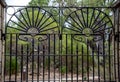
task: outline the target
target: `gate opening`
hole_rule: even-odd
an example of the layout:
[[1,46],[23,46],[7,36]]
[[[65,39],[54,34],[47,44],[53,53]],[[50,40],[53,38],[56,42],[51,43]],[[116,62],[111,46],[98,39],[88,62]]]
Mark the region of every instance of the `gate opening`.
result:
[[[5,32],[5,46],[4,79],[5,82],[12,81],[19,82],[24,81],[29,82],[27,81],[38,82],[47,82],[45,81],[54,82],[78,82],[89,81],[94,82],[92,81],[99,82],[116,82],[116,68],[115,64],[116,62],[116,58],[114,44],[114,23],[112,19],[114,12],[111,11],[112,8],[92,7],[38,7],[32,6],[34,7],[22,7],[13,14],[9,20],[6,25]],[[111,13],[105,13],[109,11]],[[64,12],[68,11],[69,13]]]

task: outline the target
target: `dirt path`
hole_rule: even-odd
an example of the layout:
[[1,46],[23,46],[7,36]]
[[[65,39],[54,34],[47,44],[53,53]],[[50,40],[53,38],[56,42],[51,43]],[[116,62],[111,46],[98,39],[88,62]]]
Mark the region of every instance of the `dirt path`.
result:
[[[55,75],[54,75],[54,72],[50,72],[50,74],[48,74],[48,72],[46,72],[44,73],[44,82],[48,82],[49,81],[49,82],[54,82],[55,81],[55,82],[66,82],[66,80],[67,80],[68,82],[71,82],[71,80],[73,80],[73,82],[76,82],[77,81],[77,77],[76,74],[73,74],[73,76],[72,76],[73,78],[71,78],[71,74],[67,74],[67,79],[66,79],[66,74],[62,75],[60,73],[55,73]],[[37,76],[37,73],[36,73],[33,75],[33,80],[34,80],[34,82],[37,82],[37,79],[39,79],[39,82],[43,82],[43,74],[41,73],[39,74],[39,76]],[[28,73],[28,80],[29,80],[29,82],[32,82],[32,74],[30,72]],[[17,82],[19,82],[21,80],[21,74],[20,73],[17,75]],[[82,76],[81,75],[78,76],[78,80],[79,80],[79,82],[81,82],[82,81]],[[15,75],[13,75],[11,76],[11,81],[15,81]],[[6,81],[9,81],[9,76],[7,76],[5,78]],[[98,80],[98,76],[96,76],[94,77],[95,80]],[[93,79],[93,77],[89,77],[89,80],[92,80]],[[56,76],[54,77],[54,76]],[[84,79],[85,80],[85,78]],[[49,77],[49,78],[48,77]],[[40,81],[41,80],[41,81]],[[26,82],[26,81],[25,81]],[[85,82],[85,81],[84,81]],[[92,82],[92,81],[91,82]]]

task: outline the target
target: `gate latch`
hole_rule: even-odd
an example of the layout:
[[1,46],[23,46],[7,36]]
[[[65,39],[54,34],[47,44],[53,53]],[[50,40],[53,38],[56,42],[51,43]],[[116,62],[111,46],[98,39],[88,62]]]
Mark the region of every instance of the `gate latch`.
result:
[[114,40],[115,38],[115,41],[119,41],[120,42],[119,38],[120,36],[120,32],[116,32],[115,36]]
[[62,40],[62,34],[59,34],[59,39]]
[[1,40],[5,40],[6,35],[4,34],[2,34]]
[[0,39],[2,40],[5,40],[5,33],[3,33],[2,29],[0,29],[1,33],[0,31],[0,37],[1,35]]

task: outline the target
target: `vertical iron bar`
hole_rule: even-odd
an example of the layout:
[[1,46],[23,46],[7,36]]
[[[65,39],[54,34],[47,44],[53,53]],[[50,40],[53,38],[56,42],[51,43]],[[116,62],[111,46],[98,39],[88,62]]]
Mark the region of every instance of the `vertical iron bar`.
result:
[[21,81],[23,81],[23,45],[21,45]]
[[[59,20],[58,21],[60,27],[61,25],[61,12],[60,3],[59,5],[59,10],[58,8],[59,16]],[[61,34],[61,31],[59,27],[58,30],[59,32],[57,33]]]
[[[5,74],[6,76],[6,62],[7,50],[7,44],[6,37],[5,39],[5,44],[4,51],[5,49],[4,55],[5,53],[4,62],[4,81],[6,80],[5,77],[6,78]],[[7,36],[9,35],[5,34],[5,37]]]
[[109,61],[109,81],[111,81],[111,55],[112,57],[110,50],[111,49],[110,46],[110,41],[111,43],[110,37],[110,33],[109,35],[108,46],[109,50],[108,48]]
[[60,76],[61,76],[60,72],[61,74],[61,61],[60,48],[60,44],[61,46],[60,41],[60,37],[58,42],[59,44],[59,50],[58,54],[59,58],[59,80],[61,79]]
[[11,81],[11,71],[12,73],[11,67],[12,55],[12,46],[13,48],[12,43],[12,34],[10,34],[10,65],[9,69],[10,67],[9,72],[9,81]]
[[16,58],[16,61],[15,59],[16,64],[16,68],[15,66],[16,69],[15,70],[15,81],[17,81],[17,76],[18,66],[17,61],[18,63],[17,59],[18,55],[18,35],[16,33],[16,52],[15,50],[16,56],[15,54]]
[[73,35],[71,35],[71,79],[72,81],[70,82],[73,82],[73,37],[72,39]]
[[106,74],[105,71],[106,73],[105,68],[105,42],[104,44],[105,40],[105,37],[103,33],[103,62],[104,66],[103,64],[104,69],[103,67],[104,75],[104,81],[106,81]]
[[[39,69],[40,66],[40,62],[39,64],[40,61],[39,58],[42,58],[42,56],[43,52],[41,55],[40,50],[40,43],[38,43],[37,46],[37,54],[38,60],[37,58],[37,66],[38,64],[37,68],[38,66],[37,71],[37,82],[39,82],[39,76],[40,70],[39,72],[40,67]],[[39,40],[38,39],[38,41],[39,41]],[[39,57],[39,56],[40,56],[41,57]]]
[[97,55],[98,53],[98,82],[100,82],[100,60],[99,47],[99,43],[98,46],[97,53],[98,51]]
[[77,71],[76,69],[77,73],[77,82],[78,82],[78,75],[79,75],[78,71],[79,73],[78,68],[78,56],[79,58],[78,53],[78,44],[77,42],[76,49],[76,54],[77,55],[76,58],[77,56],[76,61],[77,66],[76,64]]
[[84,81],[84,56],[83,58],[84,54],[83,56],[84,53],[83,48],[83,44],[82,46],[82,82]]
[[[60,48],[60,52],[61,56],[60,54],[61,60],[60,58],[61,64],[61,71],[63,67],[63,66],[62,62],[63,64],[62,60],[63,62],[63,57],[65,56],[62,56],[62,40],[61,38],[60,41],[61,43]],[[61,72],[61,81],[62,79],[62,71]],[[63,36],[61,35],[60,35],[60,38]]]
[[87,41],[87,74],[88,82],[89,82],[89,51],[88,40]]
[[45,66],[45,46],[43,44],[43,82],[44,82],[45,78],[45,72],[44,74]]
[[[113,42],[114,50],[114,54],[113,52],[114,58],[114,75],[113,75],[115,78],[115,82],[116,80],[116,74],[117,76],[116,71],[116,45],[117,43],[115,41],[115,28],[113,28],[113,32],[114,38]],[[116,19],[115,21],[116,15],[116,11],[114,11],[114,27],[116,27]]]
[[67,81],[68,75],[67,77],[68,71],[68,62],[67,64],[68,58],[68,35],[66,33],[66,82],[67,82]]
[[27,71],[26,75],[27,73],[26,77],[26,81],[28,81],[28,71],[29,67],[28,69],[29,59],[29,54],[30,56],[29,51],[29,47],[30,47],[28,43],[27,46],[27,58],[26,67]]
[[32,38],[32,54],[31,52],[32,58],[32,82],[33,82],[34,78],[34,38]]
[[50,82],[50,62],[51,64],[50,59],[50,35],[49,33],[48,45],[48,79]]
[[93,82],[94,82],[94,73],[95,75],[94,71],[95,73],[94,66],[94,55],[95,57],[94,51],[95,49],[93,45],[92,50],[92,55],[93,59],[92,57],[93,69]]
[[56,37],[54,33],[54,82],[55,82],[56,77],[55,74],[55,63],[56,55],[55,57],[56,51],[56,45],[55,47],[56,43]]

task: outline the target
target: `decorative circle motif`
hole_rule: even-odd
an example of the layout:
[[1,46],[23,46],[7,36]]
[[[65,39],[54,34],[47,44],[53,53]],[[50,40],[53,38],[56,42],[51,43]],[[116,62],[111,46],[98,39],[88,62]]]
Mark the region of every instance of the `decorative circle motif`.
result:
[[38,29],[37,29],[33,27],[34,28],[29,28],[27,32],[28,33],[32,33],[30,34],[34,33],[32,34],[38,34],[39,33]]
[[7,8],[7,14],[10,15],[14,14],[15,12],[15,8],[14,7],[11,7]]
[[[23,8],[14,13],[9,20],[7,24],[6,33],[26,33],[24,34],[29,33],[37,34],[44,33],[52,33],[53,31],[53,30],[58,32],[58,25],[55,19],[52,14],[44,9],[42,9],[39,7],[29,7],[27,8]],[[13,30],[15,31],[10,31]]]
[[71,33],[77,34],[81,34],[86,33],[86,35],[95,34],[104,34],[109,33],[107,34],[111,33],[111,31],[113,27],[113,25],[111,19],[109,17],[109,15],[108,15],[99,9],[91,8],[83,8],[76,10],[69,14],[65,21],[63,31],[64,33],[64,29],[68,29],[72,32]]
[[93,33],[93,32],[90,28],[86,28],[81,32],[87,36],[91,36],[89,35]]

